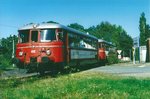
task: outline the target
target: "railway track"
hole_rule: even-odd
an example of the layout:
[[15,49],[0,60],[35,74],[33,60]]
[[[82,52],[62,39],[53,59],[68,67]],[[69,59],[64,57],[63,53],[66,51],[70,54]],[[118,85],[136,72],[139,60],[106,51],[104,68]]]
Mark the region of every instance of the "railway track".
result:
[[[4,72],[2,74],[1,72],[0,79],[4,79],[19,78],[29,77],[36,76],[40,76],[40,74],[36,72],[32,73],[27,73],[27,70],[26,69],[22,69],[14,68],[14,69],[2,71]],[[77,68],[71,67],[72,68],[67,68],[62,72],[60,73],[62,74],[66,74],[73,73],[81,71],[83,71],[93,68],[100,67],[96,64],[89,64],[91,65],[81,66]],[[49,75],[53,77],[54,77],[59,73],[61,72],[54,71],[54,72],[47,71],[46,70],[45,75]]]

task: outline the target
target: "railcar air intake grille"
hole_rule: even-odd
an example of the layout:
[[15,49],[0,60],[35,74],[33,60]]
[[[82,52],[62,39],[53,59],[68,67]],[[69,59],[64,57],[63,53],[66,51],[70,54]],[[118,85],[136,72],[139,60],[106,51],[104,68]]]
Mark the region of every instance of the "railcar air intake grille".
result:
[[31,63],[33,63],[37,62],[37,58],[35,57],[31,57],[30,60]]

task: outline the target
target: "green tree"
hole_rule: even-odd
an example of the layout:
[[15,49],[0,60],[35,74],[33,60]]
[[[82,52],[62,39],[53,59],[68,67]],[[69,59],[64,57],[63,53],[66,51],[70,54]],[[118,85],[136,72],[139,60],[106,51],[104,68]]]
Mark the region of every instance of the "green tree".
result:
[[15,36],[10,36],[6,38],[2,38],[0,41],[2,41],[0,43],[2,44],[0,44],[3,48],[4,47],[3,53],[0,55],[0,60],[1,58],[0,63],[1,64],[3,65],[0,65],[4,67],[3,68],[11,65],[12,53],[13,48],[12,50],[13,46],[12,48],[13,45],[12,42],[13,44],[13,40],[14,38],[15,46],[18,40],[17,36],[13,35]]
[[146,41],[148,33],[146,31],[146,26],[147,28],[146,23],[145,13],[143,12],[140,17],[139,25],[140,35],[140,45],[143,46],[141,45],[146,45]]
[[145,31],[146,32],[146,36],[147,38],[145,39],[150,38],[150,27],[147,23]]
[[[58,22],[52,21],[48,21],[45,23],[53,23],[60,24]],[[44,23],[44,22],[43,21],[43,23]]]
[[67,26],[73,28],[82,32],[86,32],[86,31],[83,26],[77,23],[74,23],[70,24]]
[[115,46],[116,44],[117,49],[120,49],[124,51],[124,56],[129,56],[130,51],[133,45],[133,41],[132,39],[122,27],[120,26],[113,25],[108,22],[103,22],[99,24],[95,27],[96,26],[93,26],[87,29],[88,32],[93,35],[101,39],[103,39],[109,42],[112,42]]
[[127,34],[124,30],[120,35],[119,44],[119,49],[122,49],[123,50],[123,54],[122,52],[123,56],[128,56],[129,58],[130,54],[130,51],[133,45],[133,41],[131,37],[128,35]]

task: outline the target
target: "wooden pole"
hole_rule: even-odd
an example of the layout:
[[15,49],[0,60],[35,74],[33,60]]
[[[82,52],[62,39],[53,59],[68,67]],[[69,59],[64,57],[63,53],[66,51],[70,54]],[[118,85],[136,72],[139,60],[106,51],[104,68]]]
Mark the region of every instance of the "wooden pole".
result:
[[146,58],[146,62],[150,62],[150,38],[148,38],[147,41],[147,45],[146,48],[147,46]]

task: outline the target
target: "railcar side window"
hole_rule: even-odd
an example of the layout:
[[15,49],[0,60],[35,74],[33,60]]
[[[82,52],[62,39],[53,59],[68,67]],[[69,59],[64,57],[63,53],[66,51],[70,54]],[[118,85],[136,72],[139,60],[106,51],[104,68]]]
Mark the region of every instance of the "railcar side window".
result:
[[58,39],[59,40],[63,41],[63,35],[64,37],[63,30],[62,29],[58,29],[57,31],[57,35]]
[[29,30],[20,30],[19,33],[19,38],[20,36],[19,42],[21,43],[25,43],[29,42]]
[[97,42],[95,40],[85,37],[84,36],[83,40],[85,47],[85,48],[90,49],[96,49],[96,46]]
[[58,39],[62,41],[63,41],[63,33],[58,33]]
[[97,42],[96,41],[90,38],[85,37],[85,36],[73,34],[74,33],[69,33],[69,46],[73,48],[81,48],[92,49],[96,49],[97,45],[96,46]]
[[57,40],[56,39],[55,29],[48,29],[44,30],[41,30],[40,35],[40,41],[43,42],[49,42],[53,40]]
[[68,38],[69,36],[69,46],[71,47],[78,48],[80,43],[80,37],[77,37],[79,36],[72,33],[69,33]]

